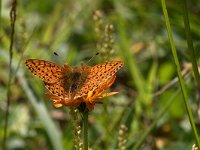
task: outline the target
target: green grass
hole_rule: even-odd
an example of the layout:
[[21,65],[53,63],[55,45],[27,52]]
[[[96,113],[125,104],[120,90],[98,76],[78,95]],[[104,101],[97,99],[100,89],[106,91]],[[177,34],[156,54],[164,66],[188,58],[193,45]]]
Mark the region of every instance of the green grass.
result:
[[[50,61],[62,65],[67,64],[80,67],[82,63],[88,65],[93,65],[112,60],[123,60],[125,65],[117,74],[117,80],[110,90],[120,92],[117,95],[102,99],[103,105],[95,105],[95,109],[89,113],[88,124],[88,145],[93,149],[119,149],[119,140],[122,124],[128,128],[123,131],[124,144],[120,143],[121,149],[124,145],[127,149],[182,149],[180,148],[191,149],[193,144],[199,145],[198,135],[199,131],[198,125],[199,119],[198,91],[200,82],[198,70],[198,46],[200,37],[199,24],[200,18],[198,12],[200,6],[197,0],[193,1],[165,1],[140,1],[129,1],[125,0],[109,1],[69,1],[65,0],[57,1],[18,1],[16,9],[17,14],[14,26],[13,42],[11,42],[11,29],[9,13],[12,5],[5,0],[1,0],[0,5],[0,83],[0,146],[3,142],[7,107],[6,109],[7,100],[10,99],[7,127],[7,146],[11,149],[74,149],[74,144],[75,132],[80,130],[73,126],[78,124],[82,127],[82,117],[79,113],[76,122],[70,119],[70,108],[54,108],[51,101],[43,95],[46,91],[40,79],[32,75],[24,65],[26,59],[35,58]],[[96,10],[100,10],[101,14],[99,18],[93,19]],[[87,61],[99,51],[100,55],[88,62]],[[111,23],[114,28],[108,28]],[[60,56],[54,56],[54,51]],[[11,58],[11,46],[13,55]],[[82,129],[80,134],[84,134]]]

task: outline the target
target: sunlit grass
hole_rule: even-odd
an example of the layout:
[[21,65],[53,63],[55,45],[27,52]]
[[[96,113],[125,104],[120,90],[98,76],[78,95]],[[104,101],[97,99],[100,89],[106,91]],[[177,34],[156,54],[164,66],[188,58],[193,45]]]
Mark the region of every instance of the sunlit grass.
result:
[[[0,87],[1,91],[0,98],[0,124],[1,128],[0,133],[1,142],[3,138],[3,128],[5,119],[6,105],[6,91],[9,78],[9,68],[13,70],[13,75],[10,94],[9,95],[11,99],[10,108],[11,112],[8,119],[8,137],[7,141],[11,147],[18,148],[13,142],[16,140],[21,142],[20,148],[45,149],[73,149],[73,126],[68,109],[56,109],[51,106],[51,102],[44,96],[45,90],[43,85],[39,79],[33,78],[23,64],[26,59],[33,58],[41,59],[51,61],[63,65],[65,62],[71,66],[81,66],[81,64],[91,65],[115,59],[124,61],[125,65],[123,69],[118,73],[116,83],[111,89],[113,91],[120,91],[118,95],[103,99],[103,105],[96,107],[89,115],[89,122],[88,126],[89,132],[89,146],[93,149],[116,149],[124,146],[128,149],[140,149],[141,147],[152,149],[179,149],[182,147],[190,149],[195,142],[195,138],[188,119],[188,114],[183,104],[182,97],[180,93],[181,88],[177,79],[176,67],[174,63],[168,38],[169,31],[166,30],[165,22],[166,20],[163,16],[161,1],[146,1],[142,2],[137,0],[132,2],[119,0],[117,1],[68,1],[64,0],[60,1],[32,1],[28,3],[24,1],[18,1],[13,50],[13,64],[9,67],[9,59],[10,36],[11,30],[9,12],[11,8],[9,1],[3,0],[0,6],[0,69],[1,73],[0,78]],[[177,2],[166,1],[167,8],[171,25],[174,44],[178,58],[179,68],[178,73],[184,75],[183,79],[188,97],[188,101],[193,117],[194,123],[198,122],[198,83],[194,80],[191,67],[188,67],[190,62],[197,65],[194,70],[196,80],[198,81],[198,59],[189,54],[188,49],[192,50],[194,46],[198,45],[200,35],[199,28],[199,24],[198,5],[198,1],[188,2],[189,8],[185,7],[184,12],[182,6]],[[29,130],[22,135],[18,129],[14,131],[9,129],[19,120],[13,116],[21,116],[11,113],[22,104],[26,109],[29,117],[28,124],[22,124]],[[189,21],[185,18],[185,28],[183,28],[183,12],[186,16],[189,11]],[[94,17],[95,12],[100,13],[100,17],[95,22]],[[96,52],[103,53],[97,56],[88,63],[89,59],[96,54]],[[127,128],[123,134],[120,128],[122,124]],[[186,31],[187,37],[189,48],[188,48],[185,36]],[[54,51],[60,56],[54,56]],[[113,27],[109,31],[109,25]],[[25,119],[21,122],[28,122]],[[161,141],[161,146],[157,143]],[[108,45],[104,45],[107,41]],[[183,70],[187,70],[186,74]]]

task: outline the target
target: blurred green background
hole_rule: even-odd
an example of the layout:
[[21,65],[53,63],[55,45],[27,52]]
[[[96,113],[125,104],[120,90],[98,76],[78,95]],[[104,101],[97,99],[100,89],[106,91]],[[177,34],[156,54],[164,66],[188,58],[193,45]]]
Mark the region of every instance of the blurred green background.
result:
[[[52,106],[52,102],[47,99],[44,95],[46,91],[41,80],[30,73],[24,64],[25,59],[35,58],[50,61],[62,65],[66,63],[72,66],[79,66],[83,63],[88,65],[92,65],[112,60],[124,60],[125,66],[118,72],[116,81],[110,90],[120,92],[119,94],[103,99],[103,105],[96,105],[94,110],[90,112],[89,119],[89,146],[95,150],[105,149],[112,150],[120,148],[120,141],[122,138],[127,149],[133,149],[143,136],[145,137],[139,149],[150,150],[176,150],[180,149],[187,150],[191,148],[195,141],[188,118],[179,84],[177,80],[176,68],[172,56],[160,1],[144,0],[136,0],[132,1],[126,0],[87,0],[83,1],[65,0],[50,0],[34,1],[22,0],[17,2],[16,10],[17,14],[16,18],[13,53],[10,112],[8,122],[8,132],[7,147],[12,150],[19,149],[33,150],[38,149],[55,149],[59,150],[68,149],[74,149],[73,144],[73,131],[69,113],[69,108],[61,108],[57,109]],[[199,116],[200,104],[199,100],[200,92],[194,79],[191,67],[183,23],[182,1],[179,0],[175,1],[167,1],[167,7],[173,32],[174,39],[182,69],[192,111],[197,129],[199,132],[200,123]],[[10,29],[10,20],[9,13],[12,5],[11,0],[1,0],[0,41],[0,143],[2,146],[5,119],[9,65]],[[200,4],[198,0],[188,1],[188,9],[192,36],[197,58],[199,58],[200,42]],[[101,53],[89,62],[87,61],[98,52]],[[151,126],[153,122],[154,125],[148,134],[144,135]],[[120,128],[122,124],[126,126],[127,130]],[[59,56],[54,56],[55,51]]]

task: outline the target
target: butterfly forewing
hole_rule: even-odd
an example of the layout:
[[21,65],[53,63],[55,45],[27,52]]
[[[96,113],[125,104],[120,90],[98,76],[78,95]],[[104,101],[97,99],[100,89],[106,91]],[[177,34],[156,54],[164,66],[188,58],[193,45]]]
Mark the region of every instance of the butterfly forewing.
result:
[[45,82],[50,83],[55,83],[59,81],[65,74],[65,69],[62,67],[51,62],[42,60],[34,59],[29,59],[28,61],[27,59],[25,63],[28,68],[32,73],[40,78]]

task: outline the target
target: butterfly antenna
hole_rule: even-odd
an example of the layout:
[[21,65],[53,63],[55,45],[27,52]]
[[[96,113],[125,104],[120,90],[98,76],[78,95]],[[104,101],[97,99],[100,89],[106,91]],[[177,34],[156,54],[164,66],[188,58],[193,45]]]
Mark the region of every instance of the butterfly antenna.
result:
[[56,56],[59,56],[58,53],[54,52],[55,57]]
[[55,59],[59,59],[61,61],[57,61],[63,63],[64,65],[65,62],[63,58],[56,52],[53,52],[54,56],[55,54]]
[[99,52],[98,52],[90,58],[87,62],[86,64],[89,64],[91,60],[93,60],[98,54],[99,56]]

